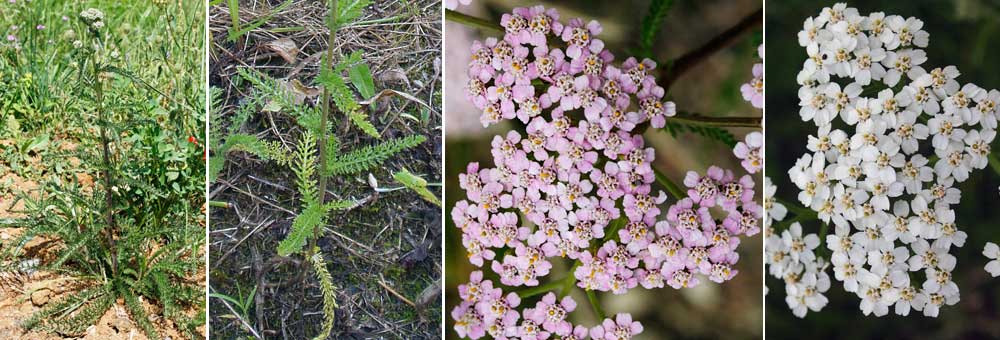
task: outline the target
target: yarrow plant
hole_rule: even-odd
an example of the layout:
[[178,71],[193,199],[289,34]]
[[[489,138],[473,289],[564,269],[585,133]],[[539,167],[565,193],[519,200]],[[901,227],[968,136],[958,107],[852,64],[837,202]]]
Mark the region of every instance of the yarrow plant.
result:
[[[526,135],[513,130],[493,138],[491,151],[495,168],[486,168],[472,162],[459,178],[468,199],[457,202],[451,213],[471,263],[478,267],[486,266],[500,277],[498,284],[485,279],[482,271],[473,272],[468,283],[458,287],[462,300],[452,311],[457,334],[474,339],[488,335],[496,339],[542,339],[554,336],[564,339],[630,339],[644,330],[628,313],[618,314],[591,328],[569,323],[566,315],[576,309],[576,302],[566,294],[573,284],[585,290],[592,299],[596,291],[624,294],[633,288],[691,288],[700,284],[704,278],[721,284],[737,275],[739,237],[757,234],[764,209],[754,200],[754,182],[750,175],[736,176],[732,171],[713,166],[704,174],[690,171],[684,180],[688,193],[664,184],[677,200],[664,211],[659,208],[669,199],[663,191],[653,191],[652,183],[662,178],[652,166],[656,150],[645,146],[641,133],[647,125],[659,129],[677,112],[674,103],[664,100],[664,89],[656,84],[653,60],[629,58],[616,67],[613,55],[598,37],[603,29],[598,22],[574,19],[563,25],[557,10],[538,7],[518,8],[502,16],[503,39],[490,38],[472,45],[473,56],[468,66],[467,98],[482,111],[481,120],[484,127],[515,119],[526,125]],[[503,287],[540,286],[540,280],[549,275],[557,257],[573,260],[572,275],[555,283],[564,290],[558,295],[549,293],[533,306],[522,306],[521,300],[531,295],[504,291]],[[760,170],[760,134],[737,147],[748,169]]]
[[[743,84],[740,88],[741,93],[744,99],[752,104],[754,108],[762,109],[764,104],[764,73],[763,75],[764,68],[763,63],[764,62],[753,64],[752,72],[753,78],[747,83]],[[758,55],[763,61],[764,55],[764,46],[762,43],[758,48]]]
[[[995,133],[1000,92],[957,82],[957,67],[925,68],[929,32],[922,31],[922,20],[877,12],[864,16],[842,3],[823,9],[819,16],[806,19],[797,39],[808,55],[798,76],[801,119],[815,123],[818,132],[808,138],[807,152],[788,173],[799,190],[798,202],[811,210],[798,215],[812,214],[824,223],[821,233],[805,233],[798,219],[784,230],[770,227],[773,220],[783,220],[787,207],[775,203],[772,189],[765,189],[768,208],[766,249],[769,274],[784,280],[788,305],[799,318],[809,311],[820,311],[826,303],[824,293],[831,284],[826,270],[832,266],[835,279],[860,299],[860,310],[866,315],[885,316],[891,307],[897,315],[908,315],[912,309],[934,318],[943,306],[956,304],[960,298],[959,289],[951,277],[957,261],[951,250],[966,243],[966,234],[957,227],[953,206],[960,202],[961,192],[955,185],[966,180],[972,170],[985,168]],[[828,259],[816,254],[822,240],[831,253]],[[826,234],[828,224],[834,232]]]

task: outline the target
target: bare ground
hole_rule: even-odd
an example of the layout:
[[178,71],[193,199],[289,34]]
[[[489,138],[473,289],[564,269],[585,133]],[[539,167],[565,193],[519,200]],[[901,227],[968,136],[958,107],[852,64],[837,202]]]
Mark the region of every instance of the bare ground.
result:
[[[0,272],[0,339],[50,340],[69,339],[95,340],[99,339],[146,340],[145,333],[131,319],[120,299],[92,326],[82,335],[61,335],[34,330],[26,331],[20,324],[50,304],[77,293],[88,287],[87,283],[59,273],[39,270],[27,271]],[[34,180],[24,178],[12,172],[0,173],[0,183],[10,183],[8,190],[0,190],[0,219],[25,217],[21,212],[25,207],[25,201],[16,199],[18,195],[25,194],[36,198],[40,195],[39,186]],[[24,245],[24,254],[17,261],[38,259],[38,268],[56,260],[54,250],[64,245],[57,239],[35,237]],[[156,317],[160,312],[159,307],[141,300],[155,327],[163,338],[185,339],[170,320]],[[7,249],[23,234],[24,228],[1,228],[0,233],[0,249]],[[81,171],[71,174],[77,184],[86,188],[93,185],[93,176]],[[47,171],[38,156],[32,156],[25,160],[28,165],[43,175]],[[75,148],[75,143],[65,142],[60,144],[60,150],[69,151]],[[205,273],[203,268],[192,281],[205,282]],[[0,140],[0,146],[12,146],[12,140]],[[187,316],[193,316],[199,312],[193,308],[186,311]],[[0,159],[0,171],[9,170],[8,166]],[[69,164],[79,166],[79,159],[70,159]],[[204,337],[206,326],[200,326],[198,332]],[[11,263],[0,263],[5,266]]]

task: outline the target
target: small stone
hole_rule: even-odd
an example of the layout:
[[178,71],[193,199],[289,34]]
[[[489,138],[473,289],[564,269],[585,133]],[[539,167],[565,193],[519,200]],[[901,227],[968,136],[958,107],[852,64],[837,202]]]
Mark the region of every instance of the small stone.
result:
[[41,306],[46,304],[50,299],[52,295],[52,291],[48,289],[41,289],[32,293],[31,296],[32,303],[36,306]]

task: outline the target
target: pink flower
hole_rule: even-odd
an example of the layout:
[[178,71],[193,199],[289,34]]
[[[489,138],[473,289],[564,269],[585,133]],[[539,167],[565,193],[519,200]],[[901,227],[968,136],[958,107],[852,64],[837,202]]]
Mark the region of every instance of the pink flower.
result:
[[683,183],[690,188],[687,192],[691,199],[695,202],[707,207],[715,206],[716,199],[720,189],[719,187],[724,177],[724,170],[716,166],[711,166],[708,170],[706,176],[700,176],[696,171],[689,171],[686,175]]
[[465,302],[476,303],[483,297],[483,295],[493,290],[492,280],[483,280],[482,273],[481,271],[473,271],[470,275],[470,282],[458,286],[459,295]]
[[633,321],[631,315],[627,313],[620,313],[616,315],[614,320],[609,318],[604,320],[601,325],[595,327],[590,330],[591,337],[595,340],[624,340],[631,339],[635,336],[642,333],[643,327],[639,322]]
[[763,69],[763,64],[758,63],[753,66],[753,78],[747,83],[743,84],[740,88],[744,100],[750,102],[753,107],[760,109],[764,107],[764,99],[763,92],[764,88]]
[[570,335],[574,330],[572,324],[565,320],[569,313],[575,310],[577,306],[576,302],[569,296],[564,297],[558,301],[555,294],[550,292],[543,297],[530,312],[525,309],[525,316],[543,327],[547,331],[562,336]]
[[444,0],[444,7],[450,10],[454,10],[460,5],[469,5],[471,2],[471,0]]
[[733,151],[736,157],[742,160],[741,164],[746,171],[752,174],[761,170],[763,165],[760,150],[763,146],[763,135],[759,132],[750,132],[745,138],[745,142],[738,142]]
[[452,310],[451,315],[455,322],[454,328],[459,337],[465,338],[476,339],[482,338],[486,334],[482,317],[475,309],[471,303],[463,302]]
[[593,38],[602,32],[602,26],[596,21],[591,21],[585,25],[583,19],[573,19],[563,28],[561,37],[569,46],[566,52],[567,56],[575,59],[580,57],[585,50],[594,53],[598,53],[604,49],[604,45],[603,41]]
[[[656,67],[656,63],[648,58],[644,58],[641,62],[637,61],[634,57],[629,57],[622,65],[622,69],[627,75],[629,82],[628,84],[624,84],[627,92],[634,93],[638,87],[653,78],[650,74]],[[629,89],[633,89],[630,92]]]
[[[741,93],[744,99],[752,104],[753,107],[760,109],[764,107],[764,98],[763,94],[764,88],[764,84],[763,63],[755,63],[752,69],[753,78],[749,82],[744,84],[740,87]],[[758,56],[763,60],[763,45],[758,46]]]

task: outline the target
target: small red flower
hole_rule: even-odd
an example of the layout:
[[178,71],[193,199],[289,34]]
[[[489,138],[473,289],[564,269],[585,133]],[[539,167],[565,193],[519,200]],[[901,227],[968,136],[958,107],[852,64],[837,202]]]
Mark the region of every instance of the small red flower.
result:
[[188,139],[188,142],[194,144],[198,144],[198,141],[196,137],[192,136],[191,135]]

